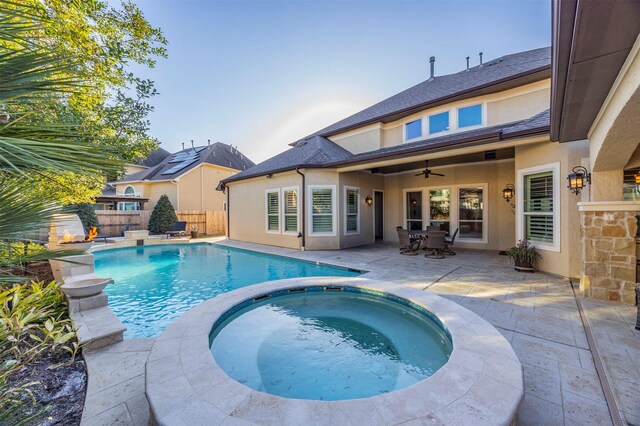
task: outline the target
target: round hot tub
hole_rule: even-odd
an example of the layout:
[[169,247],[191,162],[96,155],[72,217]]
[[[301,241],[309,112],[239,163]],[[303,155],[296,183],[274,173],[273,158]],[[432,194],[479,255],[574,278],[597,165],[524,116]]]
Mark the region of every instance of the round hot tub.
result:
[[412,421],[440,424],[506,425],[514,423],[524,394],[522,367],[508,341],[490,324],[469,310],[435,294],[392,283],[361,278],[310,277],[266,282],[246,287],[212,298],[193,308],[168,326],[155,341],[146,364],[146,391],[154,423],[160,425],[211,424],[374,424],[392,425]]
[[340,400],[370,397],[408,387],[430,376],[446,363],[452,350],[451,338],[445,327],[432,313],[408,301],[379,293],[352,287],[310,286],[274,292],[246,301],[216,323],[211,336],[211,350],[216,362],[228,376],[255,390],[287,398],[319,400]]

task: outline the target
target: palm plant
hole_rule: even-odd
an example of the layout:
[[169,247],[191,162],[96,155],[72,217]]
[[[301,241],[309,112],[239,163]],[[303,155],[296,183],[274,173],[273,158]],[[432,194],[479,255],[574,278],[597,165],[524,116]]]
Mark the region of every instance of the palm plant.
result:
[[[35,196],[29,189],[32,181],[37,177],[71,173],[98,179],[107,174],[114,174],[121,166],[120,161],[84,131],[82,123],[66,112],[65,101],[72,92],[85,83],[73,78],[76,65],[73,57],[58,57],[47,51],[45,31],[37,31],[48,18],[36,7],[8,1],[0,2],[0,244],[11,246],[17,242],[29,242],[29,232],[45,227],[54,215],[62,212],[62,208],[40,193]],[[10,249],[5,251],[8,255],[0,260],[0,281],[9,281],[13,268],[30,259],[30,253],[21,251],[17,255]],[[46,258],[48,253],[38,252],[36,256],[41,259]]]

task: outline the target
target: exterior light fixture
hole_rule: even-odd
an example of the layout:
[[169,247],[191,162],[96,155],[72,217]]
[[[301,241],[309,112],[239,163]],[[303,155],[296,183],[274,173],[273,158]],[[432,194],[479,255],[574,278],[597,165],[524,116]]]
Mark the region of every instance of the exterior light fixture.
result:
[[415,207],[417,204],[417,200],[415,199],[411,199],[410,202],[411,206]]
[[272,174],[267,174],[267,179],[270,179],[274,176]]
[[514,190],[514,185],[510,184],[508,184],[502,191],[502,195],[506,202],[509,203],[510,201],[514,196],[515,188]]
[[367,195],[365,199],[365,203],[369,206],[371,206],[373,204],[373,200],[371,196],[369,195]]
[[635,183],[636,185],[640,185],[640,170],[636,172],[634,176]]
[[568,188],[577,195],[581,192],[581,191],[586,185],[591,183],[591,175],[584,166],[577,166],[572,169],[572,173],[569,174],[567,178],[569,182]]

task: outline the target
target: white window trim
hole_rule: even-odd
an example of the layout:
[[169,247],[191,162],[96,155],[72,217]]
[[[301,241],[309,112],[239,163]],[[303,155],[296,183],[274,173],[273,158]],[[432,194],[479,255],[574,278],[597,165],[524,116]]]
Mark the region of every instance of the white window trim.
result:
[[[424,199],[424,188],[408,188],[403,190],[403,195],[402,202],[403,208],[402,219],[405,230],[409,228],[408,225],[409,221],[407,217],[407,193],[412,192],[422,192],[421,194],[422,202]],[[424,201],[423,204],[422,213],[420,221],[424,222]],[[416,218],[415,221],[419,221]]]
[[434,190],[441,190],[446,189],[450,190],[451,197],[450,202],[450,213],[449,222],[451,231],[455,232],[455,229],[460,227],[459,208],[459,188],[482,188],[483,192],[483,216],[482,220],[483,228],[483,235],[481,239],[473,238],[463,238],[459,232],[455,240],[462,243],[481,244],[488,244],[489,232],[489,183],[484,183],[475,183],[435,186],[426,187],[423,192],[426,201],[424,204],[426,207],[426,218],[424,220],[427,224],[431,222],[430,211],[430,202],[429,191]]
[[[404,121],[402,125],[403,137],[403,142],[407,143],[416,141],[424,139],[426,134],[425,133],[425,117],[414,117],[414,118]],[[409,139],[407,137],[407,125],[417,120],[421,120],[421,134],[420,136]]]
[[[343,217],[344,229],[344,236],[359,235],[360,233],[361,206],[360,203],[361,199],[360,194],[360,187],[347,186],[345,185],[343,189],[343,193],[344,207],[343,209],[344,213]],[[357,221],[356,219],[357,231],[347,231],[347,217],[348,213],[347,210],[347,190],[357,191]]]
[[[472,103],[459,105],[454,108],[456,125],[456,131],[465,131],[477,129],[486,126],[487,120],[487,113],[486,102],[477,101]],[[459,110],[468,107],[476,106],[481,105],[481,124],[477,125],[462,127],[459,126]]]
[[[265,190],[265,195],[264,199],[265,207],[264,215],[265,219],[265,232],[271,234],[280,234],[282,229],[282,225],[281,214],[282,210],[281,207],[281,203],[282,197],[280,188],[274,188]],[[278,220],[278,230],[269,230],[269,216],[268,195],[271,193],[278,193],[278,210],[277,214]]]
[[[294,186],[290,187],[286,187],[282,188],[282,204],[281,211],[282,235],[291,235],[298,236],[300,229],[300,218],[301,214],[300,203],[300,194],[298,186]],[[285,220],[287,215],[285,207],[286,203],[285,193],[289,191],[295,191],[297,198],[297,206],[296,210],[297,224],[296,231],[286,231]]]
[[[429,113],[430,114],[425,115],[426,121],[427,132],[426,133],[427,138],[431,138],[449,134],[453,132],[454,130],[452,119],[454,108],[448,107],[450,108],[445,108],[441,110],[437,110]],[[448,129],[446,130],[435,133],[430,133],[430,122],[429,120],[431,116],[439,115],[444,113],[448,113]]]
[[[336,185],[308,185],[307,208],[307,221],[309,225],[308,235],[316,237],[333,237],[337,236],[337,228],[336,224],[337,220],[336,186]],[[313,232],[313,222],[312,199],[313,189],[332,189],[332,232]]]
[[523,239],[525,235],[524,204],[524,178],[527,175],[551,171],[553,176],[553,242],[552,244],[535,241],[531,242],[537,249],[555,252],[560,252],[561,237],[560,228],[560,213],[561,209],[560,192],[560,162],[548,164],[517,170],[516,203],[516,218],[517,240]]

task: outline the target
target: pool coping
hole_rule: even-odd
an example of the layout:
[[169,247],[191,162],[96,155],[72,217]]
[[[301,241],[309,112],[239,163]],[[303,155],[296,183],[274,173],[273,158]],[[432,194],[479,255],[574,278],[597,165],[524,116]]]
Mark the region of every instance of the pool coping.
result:
[[[216,296],[191,309],[167,327],[155,342],[146,365],[146,392],[155,424],[164,425],[240,423],[241,424],[397,424],[418,419],[447,424],[464,423],[465,419],[474,418],[475,424],[507,425],[516,423],[518,409],[524,395],[522,366],[508,341],[490,324],[471,311],[437,295],[387,282],[357,277],[307,277],[265,282]],[[452,336],[453,348],[449,361],[430,377],[404,389],[363,399],[327,401],[288,399],[256,391],[228,377],[215,361],[209,347],[209,336],[214,323],[231,308],[247,300],[276,291],[308,286],[324,286],[352,287],[387,293],[407,300],[435,314]]]

